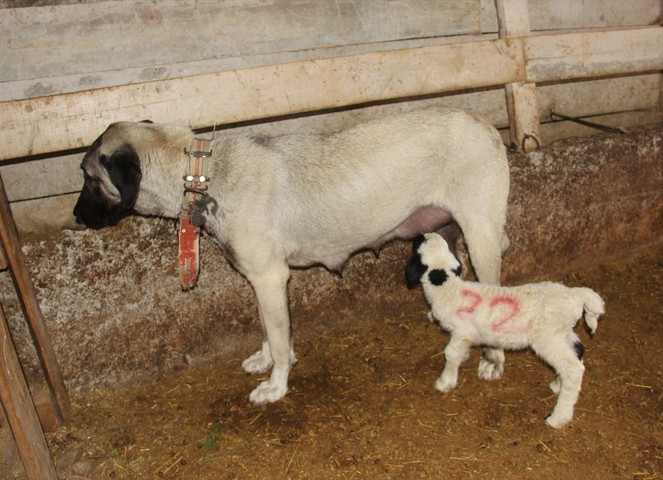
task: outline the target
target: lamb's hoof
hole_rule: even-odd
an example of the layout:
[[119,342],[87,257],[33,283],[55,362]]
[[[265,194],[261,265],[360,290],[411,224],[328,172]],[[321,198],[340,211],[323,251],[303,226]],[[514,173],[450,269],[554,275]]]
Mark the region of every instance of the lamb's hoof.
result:
[[455,382],[449,381],[440,377],[436,381],[434,385],[435,389],[443,393],[447,393],[451,391],[451,390],[455,388],[456,384]]
[[561,381],[559,377],[556,377],[549,385],[550,388],[553,392],[554,393],[558,394],[561,390]]
[[254,390],[250,394],[249,398],[252,403],[256,405],[262,405],[275,402],[284,397],[287,392],[287,385],[271,385],[270,381],[268,380],[263,382]]
[[547,417],[545,421],[549,426],[553,428],[558,429],[568,424],[572,419],[572,415],[567,415],[557,414],[553,413]]
[[478,376],[482,379],[487,381],[491,381],[499,379],[502,377],[504,370],[504,363],[497,364],[482,358],[480,361],[478,369]]
[[271,357],[264,354],[262,350],[260,350],[243,361],[242,366],[243,370],[248,373],[253,374],[260,374],[264,373],[269,370],[272,366],[273,362]]

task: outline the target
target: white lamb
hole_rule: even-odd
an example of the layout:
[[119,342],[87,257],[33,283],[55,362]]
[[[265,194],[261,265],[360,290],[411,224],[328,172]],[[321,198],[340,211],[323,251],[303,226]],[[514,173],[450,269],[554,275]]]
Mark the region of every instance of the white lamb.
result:
[[557,372],[557,378],[549,385],[554,392],[559,394],[557,404],[546,420],[547,424],[558,429],[572,420],[574,407],[580,393],[584,367],[582,360],[584,348],[573,329],[584,312],[585,321],[593,335],[597,327],[597,318],[605,312],[604,302],[598,294],[589,288],[570,288],[558,283],[544,282],[512,287],[503,287],[467,281],[460,278],[461,266],[456,257],[451,253],[445,240],[435,232],[417,237],[413,244],[413,255],[407,264],[406,277],[410,286],[420,280],[431,309],[429,319],[437,321],[452,336],[444,351],[446,362],[443,372],[434,385],[441,392],[447,393],[456,386],[459,366],[468,358],[470,349],[474,345],[513,350],[530,347]]

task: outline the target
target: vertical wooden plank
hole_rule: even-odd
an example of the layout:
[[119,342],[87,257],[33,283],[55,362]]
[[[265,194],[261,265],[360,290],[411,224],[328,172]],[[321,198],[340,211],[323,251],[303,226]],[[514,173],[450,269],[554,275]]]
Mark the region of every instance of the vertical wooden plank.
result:
[[[540,145],[540,138],[539,119],[536,94],[536,87],[534,83],[511,83],[505,85],[507,108],[509,119],[511,143],[515,143],[522,150],[527,151]],[[498,29],[500,38],[516,39],[528,36],[530,32],[528,5],[528,0],[497,0]],[[525,63],[519,67],[525,70]],[[526,61],[525,56],[519,56]]]
[[25,380],[6,321],[4,314],[0,307],[0,397],[22,461],[28,480],[57,480],[57,476],[40,423]]
[[498,30],[500,38],[514,38],[526,36],[530,34],[530,28],[528,6],[528,0],[496,0],[497,13],[498,19]]
[[531,83],[511,83],[505,85],[507,100],[507,110],[509,115],[510,133],[512,142],[516,143],[521,150],[526,152],[540,146],[540,140],[539,117],[535,84]]
[[60,422],[65,422],[71,418],[72,412],[65,386],[43,318],[23,255],[17,231],[6,195],[1,176],[0,178],[0,239],[2,243],[26,320],[31,332],[35,345],[49,388],[54,396]]

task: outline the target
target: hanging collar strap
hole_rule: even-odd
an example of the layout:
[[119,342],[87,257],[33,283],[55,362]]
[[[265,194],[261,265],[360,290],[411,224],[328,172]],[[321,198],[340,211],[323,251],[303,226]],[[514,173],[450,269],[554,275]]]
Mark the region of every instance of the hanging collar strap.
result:
[[207,194],[209,177],[204,175],[204,159],[212,154],[210,146],[212,140],[199,137],[195,137],[190,150],[184,150],[187,160],[187,168],[184,177],[184,190],[182,204],[179,217],[179,247],[178,257],[180,280],[182,290],[188,290],[194,288],[197,284],[200,269],[199,246],[200,225],[196,225],[192,218],[200,199]]

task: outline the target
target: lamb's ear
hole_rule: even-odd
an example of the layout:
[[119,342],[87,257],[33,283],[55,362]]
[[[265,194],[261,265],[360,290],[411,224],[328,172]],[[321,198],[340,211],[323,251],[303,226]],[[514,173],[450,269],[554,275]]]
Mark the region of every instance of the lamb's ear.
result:
[[427,270],[427,266],[421,262],[421,257],[418,252],[415,251],[414,255],[410,259],[407,264],[405,272],[406,280],[407,285],[410,289],[415,287],[419,283],[422,276]]
[[439,269],[434,269],[429,272],[429,280],[433,285],[440,286],[446,282],[448,278],[448,275],[445,270]]
[[412,252],[413,254],[417,254],[419,248],[425,241],[425,235],[421,234],[417,236],[412,240]]

